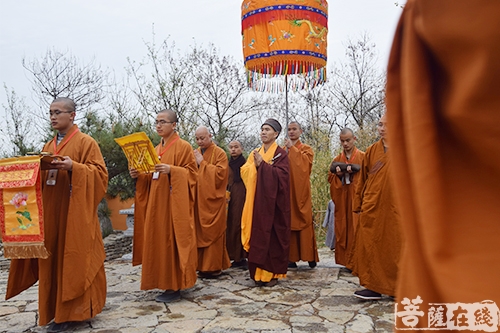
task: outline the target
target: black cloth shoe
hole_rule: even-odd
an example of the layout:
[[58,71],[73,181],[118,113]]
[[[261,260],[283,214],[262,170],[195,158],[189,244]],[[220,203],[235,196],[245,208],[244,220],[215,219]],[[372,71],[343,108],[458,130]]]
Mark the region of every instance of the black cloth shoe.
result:
[[58,323],[52,322],[52,323],[48,325],[46,332],[50,333],[61,332],[65,332],[72,326],[72,322],[66,322]]
[[177,300],[181,298],[180,292],[179,290],[175,291],[171,290],[166,290],[165,292],[155,298],[156,301],[159,302],[168,303]]
[[354,294],[354,296],[364,300],[379,300],[383,297],[382,296],[381,294],[371,290],[367,289],[362,289],[364,290],[356,291]]
[[315,268],[317,265],[318,264],[314,261],[309,261],[308,263],[310,268]]
[[204,272],[200,271],[199,270],[198,275],[201,278],[212,279],[216,279],[222,275],[222,271],[210,272]]
[[264,282],[262,286],[267,287],[275,287],[273,286],[277,285],[278,281],[277,279],[273,279],[270,281],[265,283]]
[[298,268],[297,264],[294,262],[289,262],[288,264],[288,268],[290,269],[294,269]]

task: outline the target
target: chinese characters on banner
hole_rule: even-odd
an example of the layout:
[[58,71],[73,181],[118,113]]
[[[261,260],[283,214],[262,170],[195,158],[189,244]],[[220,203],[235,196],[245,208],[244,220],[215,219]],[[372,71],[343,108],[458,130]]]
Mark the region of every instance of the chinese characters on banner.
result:
[[399,330],[468,330],[473,331],[496,332],[500,326],[500,312],[498,306],[493,301],[485,301],[474,303],[431,303],[425,304],[419,295],[415,299],[403,298],[400,304],[395,304],[395,327]]
[[129,168],[133,168],[145,173],[154,172],[154,166],[160,163],[157,153],[151,141],[144,132],[138,132],[130,135],[115,139],[115,140],[123,150],[127,158],[129,164]]

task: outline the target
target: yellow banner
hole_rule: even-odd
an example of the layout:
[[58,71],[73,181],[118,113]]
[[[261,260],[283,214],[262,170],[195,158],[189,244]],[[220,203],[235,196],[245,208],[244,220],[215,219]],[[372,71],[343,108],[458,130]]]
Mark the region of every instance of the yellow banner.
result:
[[151,141],[144,132],[138,132],[130,135],[115,139],[118,144],[123,150],[127,158],[129,164],[129,168],[137,169],[138,171],[147,173],[154,172],[154,166],[160,163],[157,153]]

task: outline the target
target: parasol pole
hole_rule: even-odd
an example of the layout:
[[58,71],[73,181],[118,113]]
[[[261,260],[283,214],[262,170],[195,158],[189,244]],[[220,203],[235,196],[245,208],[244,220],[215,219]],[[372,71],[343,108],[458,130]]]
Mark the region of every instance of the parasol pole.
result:
[[285,76],[285,111],[286,113],[285,118],[286,122],[285,124],[286,132],[286,136],[284,137],[288,138],[288,125],[289,121],[288,108],[288,77],[286,73]]

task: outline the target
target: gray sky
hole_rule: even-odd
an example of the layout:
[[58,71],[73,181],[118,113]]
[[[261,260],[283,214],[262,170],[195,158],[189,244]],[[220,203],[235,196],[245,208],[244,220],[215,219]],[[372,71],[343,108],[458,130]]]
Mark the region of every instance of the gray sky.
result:
[[[18,95],[25,96],[27,104],[31,104],[30,84],[21,63],[23,57],[29,58],[42,57],[50,47],[60,51],[68,51],[86,63],[94,57],[97,63],[114,70],[118,77],[123,76],[128,57],[134,60],[142,60],[146,53],[144,41],[151,41],[153,23],[157,42],[169,37],[181,51],[187,50],[190,45],[214,43],[223,55],[231,55],[243,64],[241,46],[241,0],[236,0],[66,0],[0,0],[0,105],[6,102],[3,84],[15,89]],[[366,31],[376,45],[380,58],[380,66],[385,67],[396,24],[402,10],[394,4],[395,0],[329,0],[328,62],[330,66],[344,57],[344,44],[348,37],[355,39]],[[4,114],[3,107],[0,107],[0,116]],[[289,0],[293,3],[299,0]]]

